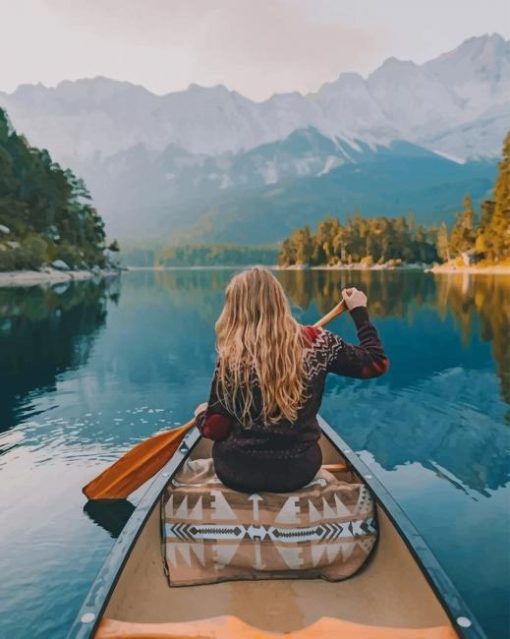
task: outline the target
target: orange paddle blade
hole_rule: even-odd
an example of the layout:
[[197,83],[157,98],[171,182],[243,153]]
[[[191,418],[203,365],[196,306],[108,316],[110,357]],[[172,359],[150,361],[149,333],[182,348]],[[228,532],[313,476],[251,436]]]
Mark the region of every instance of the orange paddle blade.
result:
[[194,418],[179,428],[158,434],[137,444],[112,465],[107,468],[82,489],[83,493],[90,499],[124,499],[131,493],[160,470],[176,451],[187,432],[194,426]]

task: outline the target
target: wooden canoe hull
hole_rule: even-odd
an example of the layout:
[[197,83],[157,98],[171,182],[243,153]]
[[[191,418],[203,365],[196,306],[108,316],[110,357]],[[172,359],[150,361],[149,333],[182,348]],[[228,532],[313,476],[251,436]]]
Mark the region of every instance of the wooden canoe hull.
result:
[[101,621],[96,635],[98,639],[200,639],[206,638],[219,639],[329,639],[337,637],[344,639],[456,639],[457,635],[449,625],[432,628],[419,629],[383,627],[371,627],[331,618],[322,618],[306,628],[288,633],[279,633],[267,632],[246,624],[236,617],[226,616],[196,622],[174,623],[143,623],[123,622],[106,618]]
[[194,458],[210,456],[210,442],[201,438],[195,428],[187,435],[179,450],[153,481],[128,522],[94,584],[68,637],[83,639],[94,636],[98,639],[157,637],[175,638],[214,637],[248,639],[285,636],[297,639],[338,636],[353,639],[452,639],[457,636],[467,639],[481,639],[486,636],[456,590],[406,516],[362,461],[324,421],[320,420],[323,435],[321,443],[325,464],[349,464],[370,488],[377,501],[380,536],[378,547],[368,567],[355,577],[343,582],[330,583],[319,580],[286,580],[255,582],[229,582],[212,585],[169,589],[162,569],[159,524],[159,497],[166,484],[189,455]]

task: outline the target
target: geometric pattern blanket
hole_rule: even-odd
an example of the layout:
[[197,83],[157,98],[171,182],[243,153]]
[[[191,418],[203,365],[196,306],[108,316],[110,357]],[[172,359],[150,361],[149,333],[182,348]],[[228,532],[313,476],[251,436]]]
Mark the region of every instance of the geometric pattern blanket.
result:
[[212,459],[188,460],[164,491],[161,502],[163,554],[166,572],[170,586],[196,585],[230,580],[321,577],[331,581],[346,579],[360,570],[367,560],[376,542],[377,530],[373,498],[366,486],[349,473],[344,473],[345,481],[322,469],[308,485],[292,493],[268,493],[248,494],[235,491],[223,485],[215,475]]

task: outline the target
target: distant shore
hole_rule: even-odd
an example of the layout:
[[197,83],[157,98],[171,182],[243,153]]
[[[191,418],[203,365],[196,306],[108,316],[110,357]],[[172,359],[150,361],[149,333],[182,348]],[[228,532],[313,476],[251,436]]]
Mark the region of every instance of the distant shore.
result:
[[[269,269],[277,271],[302,271],[306,270],[333,271],[415,271],[430,272],[436,274],[483,274],[510,275],[510,265],[472,266],[456,266],[449,264],[434,265],[428,264],[407,264],[395,265],[379,264],[368,266],[356,263],[348,265],[320,265],[316,266],[296,265],[287,266],[273,265],[266,265]],[[159,272],[179,270],[235,270],[249,268],[249,265],[198,265],[188,266],[183,265],[179,266],[126,266],[125,271],[154,271]]]
[[84,281],[95,278],[116,277],[120,271],[103,270],[91,271],[87,270],[73,271],[61,271],[56,269],[48,268],[42,271],[31,271],[29,270],[0,272],[0,287],[27,287],[45,284],[51,285],[56,284],[74,281]]
[[425,270],[429,266],[416,264],[402,265],[395,266],[393,265],[379,264],[368,266],[357,263],[351,264],[329,265],[304,266],[302,265],[280,266],[270,267],[276,270],[321,270],[344,271],[350,271],[354,270],[358,271],[375,271],[398,270]]
[[278,266],[270,267],[276,270],[299,270],[340,271],[424,271],[430,270],[432,265],[416,263],[395,265],[393,264],[375,264],[370,266],[359,263],[353,263],[351,264],[325,265],[309,266],[298,265],[284,266]]
[[356,263],[348,265],[330,265],[310,266],[294,265],[285,267],[281,266],[273,267],[277,270],[302,270],[357,271],[416,271],[431,272],[435,274],[485,274],[510,275],[510,265],[465,266],[458,266],[450,264],[433,265],[427,264],[406,264],[396,265],[378,264],[370,266]]
[[[270,265],[265,266],[271,270],[279,271],[290,270],[300,271],[303,270],[358,270],[366,271],[395,270],[424,270],[431,267],[429,265],[402,265],[398,266],[376,265],[369,267],[360,264],[344,265],[322,265],[314,266],[294,265],[290,266]],[[127,271],[154,271],[159,272],[163,271],[184,270],[236,270],[249,268],[257,264],[251,265],[192,265],[188,266],[184,265],[164,266],[129,266],[125,267]]]
[[435,265],[428,270],[435,274],[476,274],[499,275],[510,275],[510,265],[499,265],[477,266],[453,266],[449,264]]

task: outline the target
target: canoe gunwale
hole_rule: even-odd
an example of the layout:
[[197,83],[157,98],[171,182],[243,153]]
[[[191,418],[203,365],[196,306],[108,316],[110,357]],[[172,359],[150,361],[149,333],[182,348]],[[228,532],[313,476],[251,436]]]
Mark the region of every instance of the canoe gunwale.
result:
[[[450,620],[454,629],[462,639],[487,639],[486,635],[478,621],[465,602],[455,586],[443,569],[423,538],[409,518],[380,480],[374,474],[356,452],[352,451],[349,445],[332,428],[324,419],[318,416],[318,420],[323,434],[341,453],[368,486],[375,497],[378,504],[384,511],[402,539]],[[457,618],[468,618],[472,625],[468,628],[459,626]]]
[[[67,639],[88,639],[93,637],[125,565],[156,503],[159,499],[169,480],[177,471],[189,455],[200,439],[201,435],[197,428],[193,427],[185,436],[178,450],[150,483],[112,548],[95,579],[76,618],[67,635]],[[82,619],[84,615],[92,621],[83,623]]]
[[[477,620],[466,605],[458,591],[410,520],[385,487],[374,475],[372,471],[324,419],[318,416],[318,420],[324,437],[340,452],[368,486],[406,546],[449,618],[454,629],[462,639],[487,639],[486,635]],[[76,618],[67,635],[67,639],[89,639],[93,637],[133,548],[136,544],[153,509],[157,503],[170,478],[174,475],[200,440],[201,436],[197,428],[193,428],[185,437],[179,449],[156,476],[146,490],[107,557],[94,581]],[[458,626],[457,620],[461,616],[470,620],[471,626],[467,628]],[[82,622],[83,615],[91,621]]]

